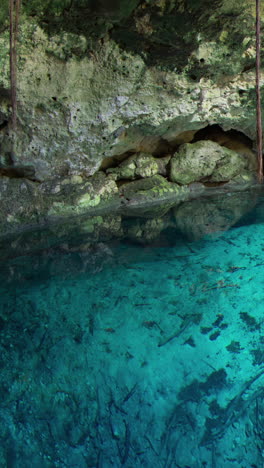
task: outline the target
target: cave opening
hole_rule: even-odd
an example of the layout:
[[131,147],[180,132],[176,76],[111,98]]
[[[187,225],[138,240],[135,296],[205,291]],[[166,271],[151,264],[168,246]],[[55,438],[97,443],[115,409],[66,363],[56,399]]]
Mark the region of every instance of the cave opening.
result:
[[221,126],[217,124],[212,124],[214,125],[209,125],[197,131],[194,136],[191,142],[192,143],[202,140],[210,140],[215,142],[221,145],[238,152],[244,148],[249,150],[253,150],[253,140],[252,140],[242,132],[234,129],[226,130],[228,131],[223,130]]
[[104,171],[111,167],[115,167],[135,153],[145,152],[151,154],[155,157],[163,157],[176,152],[183,143],[194,143],[203,140],[211,140],[222,146],[248,157],[249,157],[254,167],[255,154],[253,140],[242,132],[235,129],[231,129],[226,131],[218,124],[214,124],[212,125],[208,125],[198,130],[189,130],[176,134],[173,139],[167,140],[165,136],[157,136],[159,135],[141,137],[137,143],[127,151],[104,158],[99,169]]

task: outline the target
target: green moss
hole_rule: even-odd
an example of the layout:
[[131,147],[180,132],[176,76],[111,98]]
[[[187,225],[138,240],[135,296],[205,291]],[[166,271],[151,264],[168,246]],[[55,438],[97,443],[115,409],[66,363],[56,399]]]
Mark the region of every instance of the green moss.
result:
[[176,197],[186,197],[190,190],[186,187],[181,187],[176,184],[168,182],[165,178],[159,175],[155,175],[155,176],[144,179],[138,180],[121,186],[120,190],[120,194],[131,201],[143,201],[147,203],[151,203],[152,201],[161,199],[172,196],[174,193]]
[[86,192],[77,202],[77,210],[80,208],[85,208],[97,206],[100,202],[100,197],[101,196],[97,195],[92,196],[87,193]]
[[247,168],[248,160],[236,152],[225,147],[221,146],[214,142],[209,140],[204,140],[191,144],[187,143],[181,146],[178,152],[175,153],[171,161],[171,166],[170,179],[175,182],[182,184],[188,184],[202,180],[208,180],[217,182],[228,181],[237,176]]

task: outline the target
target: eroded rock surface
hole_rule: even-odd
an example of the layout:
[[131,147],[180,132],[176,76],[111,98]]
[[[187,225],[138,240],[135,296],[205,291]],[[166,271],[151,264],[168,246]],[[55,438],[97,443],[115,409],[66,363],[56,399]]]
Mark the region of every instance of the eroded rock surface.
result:
[[[255,73],[254,0],[242,0],[239,4],[225,0],[213,4],[205,0],[197,3],[174,0],[152,2],[135,0],[122,0],[93,2],[59,1],[52,4],[46,0],[24,3],[20,24],[18,48],[18,124],[16,138],[10,131],[10,111],[8,1],[3,0],[0,17],[0,123],[1,167],[4,186],[11,185],[2,194],[3,203],[10,206],[8,215],[18,219],[11,206],[17,193],[12,188],[14,184],[8,176],[19,168],[31,167],[31,179],[34,184],[46,184],[45,195],[37,186],[31,189],[36,195],[36,219],[43,220],[43,211],[37,206],[50,204],[43,199],[55,181],[80,177],[89,188],[84,198],[74,200],[76,183],[72,184],[72,208],[69,213],[82,211],[73,207],[97,206],[99,194],[94,193],[94,182],[90,178],[106,167],[114,179],[105,178],[107,188],[99,188],[111,197],[117,190],[113,182],[123,178],[130,180],[153,176],[157,174],[168,177],[166,158],[176,152],[180,144],[195,143],[196,134],[210,126],[218,125],[219,130],[241,132],[255,144]],[[247,178],[255,166],[255,154],[249,146],[243,158],[227,151],[209,176],[208,163],[197,165],[208,172],[193,179],[188,170],[185,176],[179,167],[180,177],[173,168],[172,180],[185,184],[206,177],[215,182]],[[24,198],[20,205],[20,223],[31,209]],[[52,210],[57,214],[63,210],[60,200],[54,202]],[[241,148],[227,146],[230,142],[221,144],[241,155]],[[8,154],[14,154],[12,161],[8,161]],[[178,158],[174,156],[172,167]]]
[[108,168],[107,173],[114,174],[116,180],[123,179],[129,179],[144,178],[153,176],[158,174],[167,176],[167,166],[170,160],[171,156],[166,156],[162,158],[154,158],[151,154],[147,153],[140,153],[131,156],[121,163],[117,168],[109,169]]
[[193,182],[202,180],[206,181],[209,180],[215,182],[226,182],[244,172],[249,172],[249,163],[247,158],[234,151],[209,140],[195,142],[194,144],[188,143],[181,146],[171,159],[170,168],[170,177],[171,181],[183,184],[189,184]]

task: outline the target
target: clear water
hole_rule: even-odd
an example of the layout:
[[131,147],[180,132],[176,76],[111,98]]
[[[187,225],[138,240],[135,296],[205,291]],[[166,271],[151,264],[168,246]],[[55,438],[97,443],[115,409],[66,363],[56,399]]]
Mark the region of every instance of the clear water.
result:
[[123,219],[119,216],[76,220],[72,223],[3,240],[1,244],[0,287],[0,396],[0,467],[82,467],[243,468],[262,468],[264,464],[264,234],[263,200],[250,193],[189,202],[155,217]]

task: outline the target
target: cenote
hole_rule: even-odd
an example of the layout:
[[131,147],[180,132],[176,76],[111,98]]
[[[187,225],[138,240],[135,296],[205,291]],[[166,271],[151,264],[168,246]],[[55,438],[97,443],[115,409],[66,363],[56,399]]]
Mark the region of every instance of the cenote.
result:
[[96,467],[259,468],[263,466],[264,432],[264,341],[263,332],[264,198],[252,192],[230,194],[190,201],[152,215],[128,218],[119,214],[77,219],[68,223],[3,239],[1,243],[1,314],[0,318],[1,356],[1,439],[3,467]]

